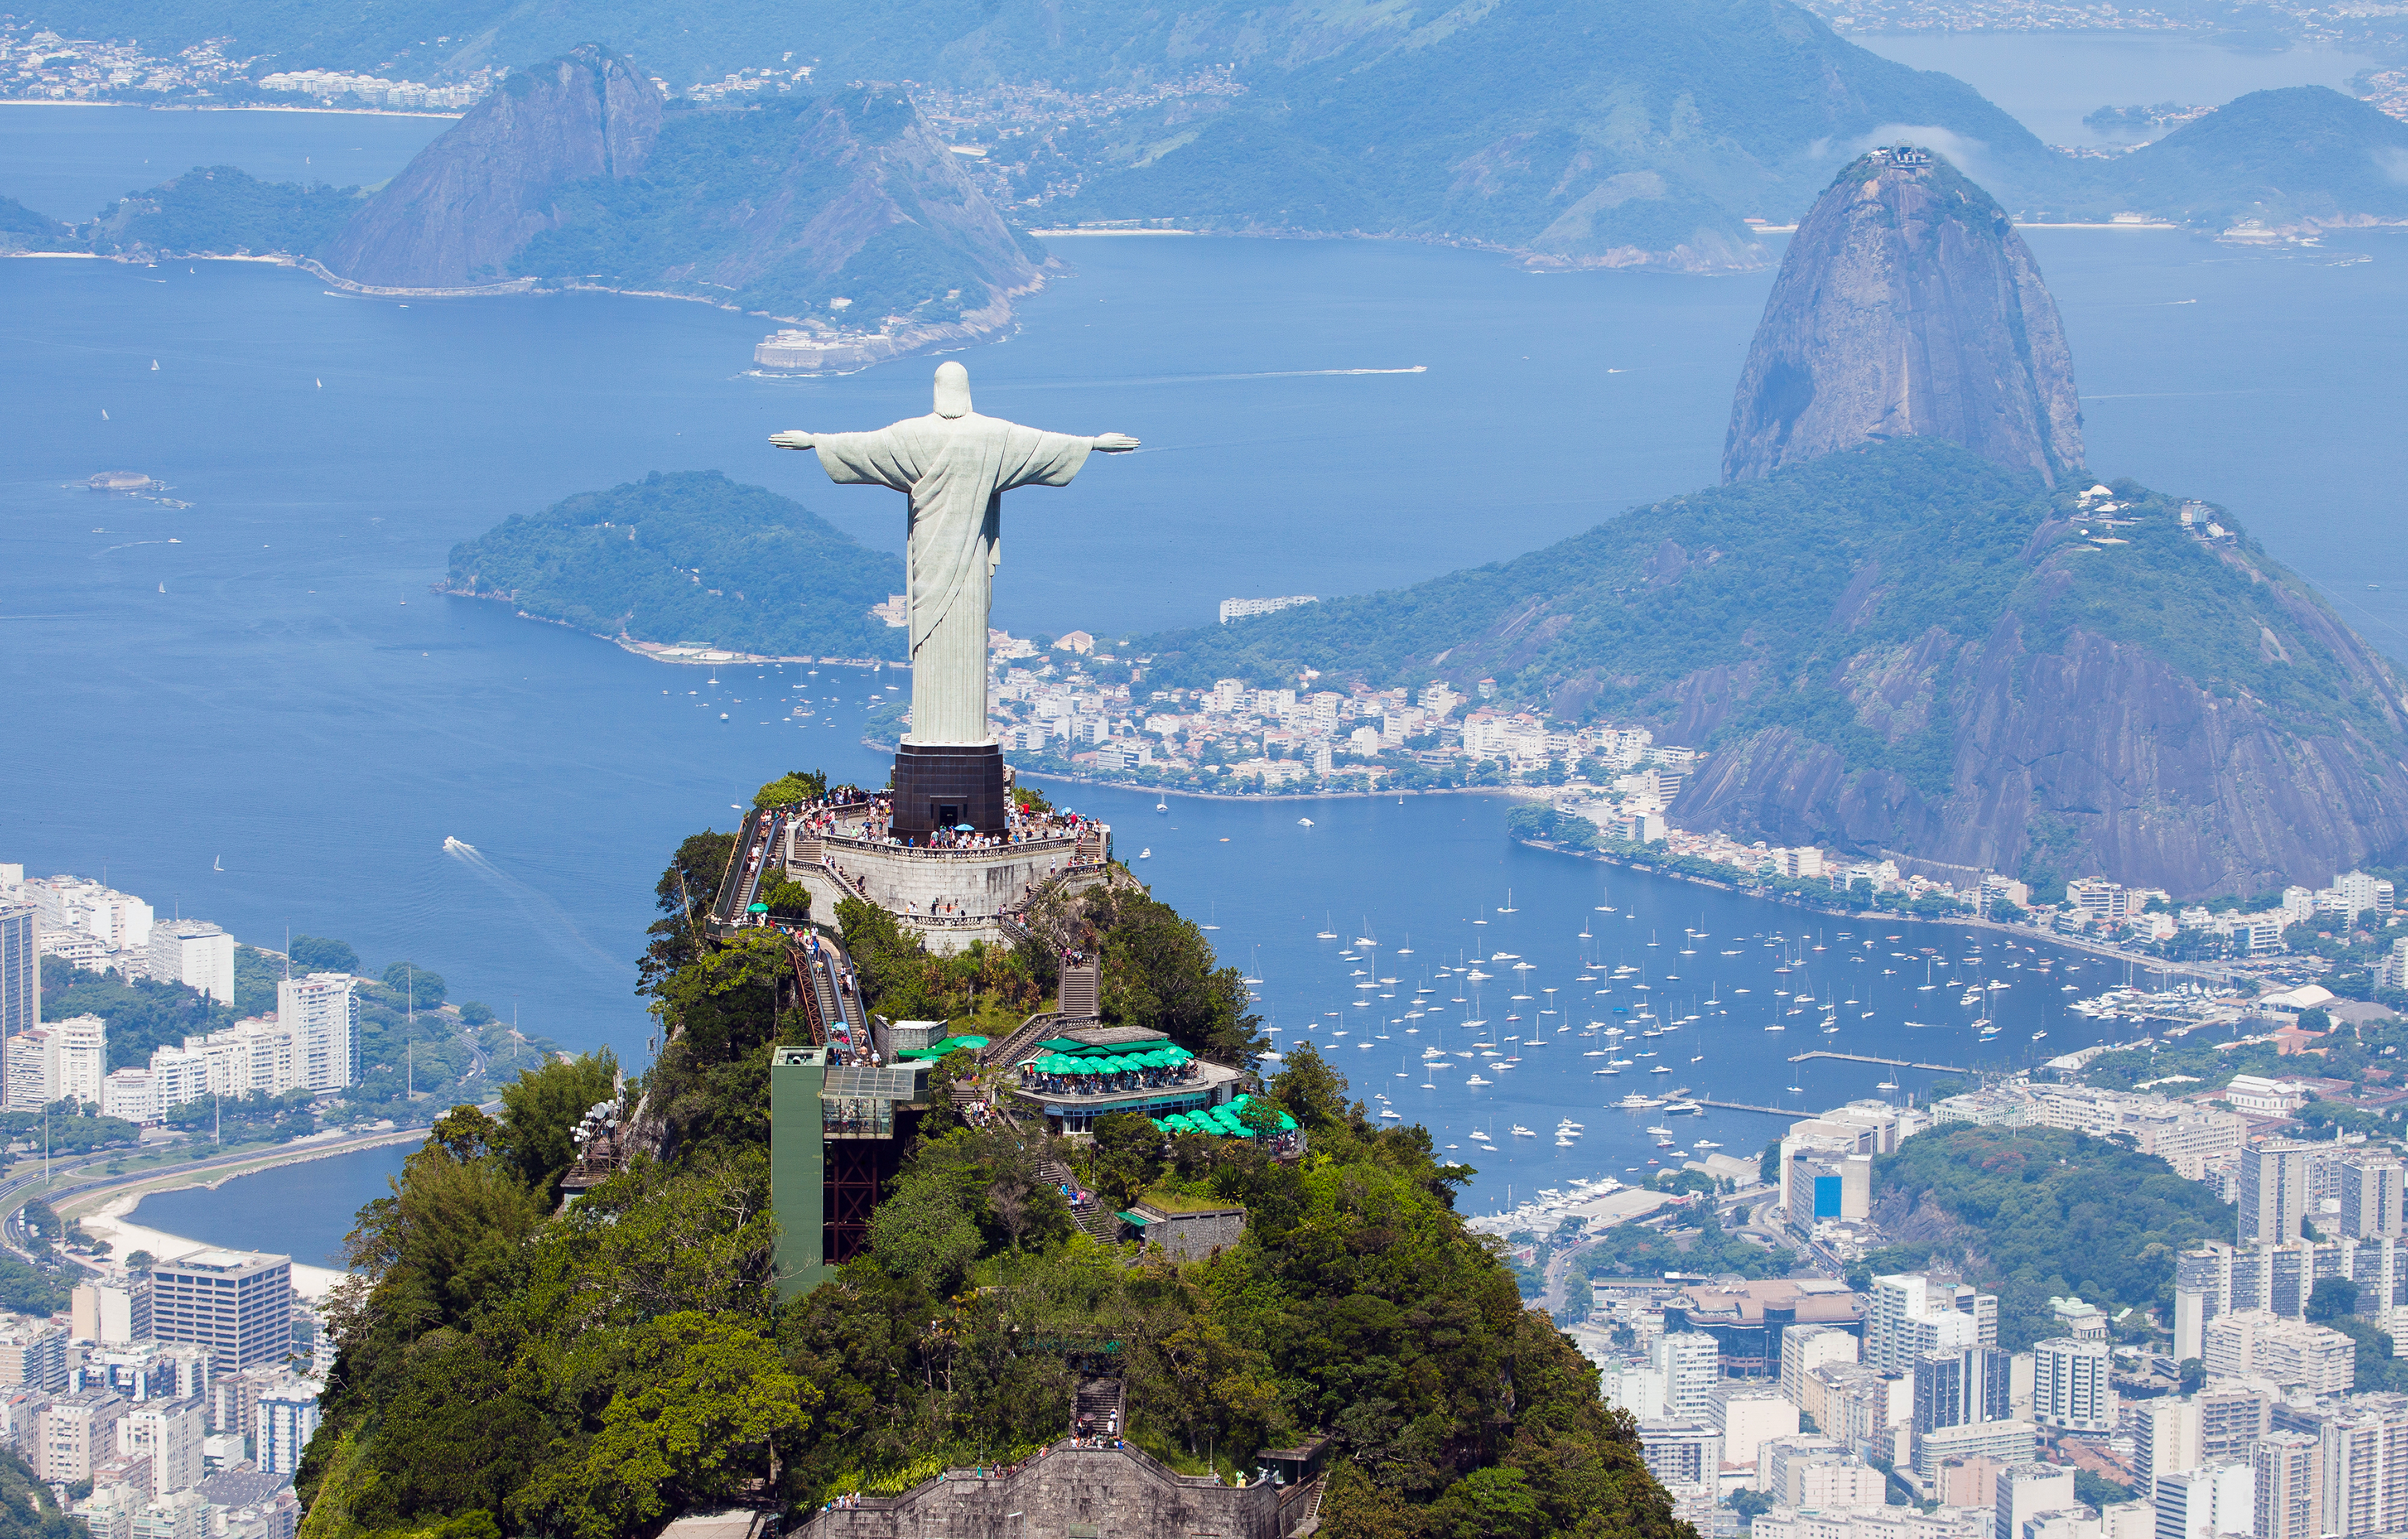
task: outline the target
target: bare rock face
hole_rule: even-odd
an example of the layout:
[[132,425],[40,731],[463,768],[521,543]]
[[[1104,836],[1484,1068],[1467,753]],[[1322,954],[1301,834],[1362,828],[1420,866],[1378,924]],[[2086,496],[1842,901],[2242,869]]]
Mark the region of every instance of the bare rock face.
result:
[[1878,440],[1924,436],[1952,440],[2011,470],[2034,472],[2050,484],[2085,462],[2073,374],[2059,319],[2032,255],[1995,200],[1940,158],[1918,149],[1875,150],[1845,168],[1802,221],[1785,255],[1738,386],[1723,462],[1726,482],[1755,480],[1792,464]]
[[552,196],[559,187],[595,177],[630,177],[646,163],[661,130],[662,102],[658,90],[624,58],[591,43],[540,66],[512,74],[356,214],[322,259],[330,271],[362,284],[412,288],[474,286],[509,277],[510,258],[531,239],[563,222]]

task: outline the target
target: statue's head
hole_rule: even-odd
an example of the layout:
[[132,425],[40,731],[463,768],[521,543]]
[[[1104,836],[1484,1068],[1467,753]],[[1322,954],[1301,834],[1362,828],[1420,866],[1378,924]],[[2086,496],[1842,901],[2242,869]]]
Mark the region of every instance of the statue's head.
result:
[[961,363],[949,361],[939,366],[935,373],[934,395],[935,414],[948,419],[958,418],[971,413],[972,408],[968,371]]

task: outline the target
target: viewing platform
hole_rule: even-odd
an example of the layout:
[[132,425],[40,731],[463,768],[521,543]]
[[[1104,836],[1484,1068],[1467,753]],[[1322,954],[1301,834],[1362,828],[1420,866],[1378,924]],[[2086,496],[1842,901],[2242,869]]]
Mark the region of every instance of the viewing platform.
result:
[[1013,816],[1012,827],[999,834],[945,833],[938,843],[896,839],[888,831],[888,803],[882,796],[866,796],[818,804],[751,811],[739,829],[738,853],[712,906],[712,923],[724,928],[771,922],[760,896],[779,878],[798,883],[810,894],[812,922],[832,926],[837,906],[847,898],[862,898],[891,913],[939,953],[959,952],[974,942],[1008,946],[1017,939],[1010,915],[1051,882],[1074,891],[1101,879],[1111,857],[1111,827],[1093,820],[1058,815]]
[[1225,1105],[1238,1095],[1243,1076],[1238,1070],[1193,1057],[1160,1032],[1135,1027],[1068,1028],[1023,1054],[1021,1062],[1007,1066],[1020,1081],[1007,1092],[1022,1111],[1042,1116],[1049,1133],[1088,1133],[1098,1117],[1130,1112],[1159,1120]]

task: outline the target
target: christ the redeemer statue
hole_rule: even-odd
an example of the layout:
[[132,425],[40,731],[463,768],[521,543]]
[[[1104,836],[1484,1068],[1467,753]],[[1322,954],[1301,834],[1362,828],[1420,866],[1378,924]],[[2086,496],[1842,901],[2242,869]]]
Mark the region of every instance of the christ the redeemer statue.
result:
[[1021,486],[1066,486],[1082,468],[1090,452],[1122,453],[1138,448],[1139,440],[1114,432],[1089,438],[1041,431],[973,412],[965,367],[950,361],[936,369],[934,412],[870,432],[825,434],[796,430],[775,434],[769,441],[781,449],[816,450],[822,466],[838,484],[877,484],[908,494],[910,517],[907,562],[912,723],[896,758],[893,828],[901,835],[963,823],[989,832],[1003,827],[1001,754],[987,719],[987,654],[993,572],[998,563],[1001,494]]

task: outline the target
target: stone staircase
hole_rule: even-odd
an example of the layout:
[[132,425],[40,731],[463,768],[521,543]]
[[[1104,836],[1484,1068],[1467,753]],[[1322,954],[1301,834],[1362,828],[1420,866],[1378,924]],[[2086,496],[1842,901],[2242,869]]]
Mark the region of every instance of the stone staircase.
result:
[[[1116,1241],[1121,1224],[1116,1213],[1098,1199],[1083,1209],[1072,1208],[1074,1221],[1092,1237],[1106,1243]],[[1057,1159],[1049,1157],[1040,1159],[1039,1169],[1041,1178],[1056,1187],[1066,1184],[1077,1188],[1083,1186],[1075,1172]]]
[[1281,1512],[1283,1539],[1306,1539],[1317,1532],[1327,1476],[1317,1476],[1291,1499],[1283,1499]]
[[982,1055],[986,1063],[1010,1067],[1020,1061],[1040,1042],[1052,1035],[1059,1025],[1059,1015],[1052,1012],[1040,1012],[1028,1017],[1011,1035],[998,1043],[992,1043]]
[[1067,1021],[1092,1021],[1099,1016],[1100,967],[1098,962],[1091,961],[1075,966],[1064,966],[1060,971],[1058,994],[1059,1014]]
[[1083,1378],[1074,1393],[1072,1428],[1075,1436],[1111,1438],[1125,1435],[1125,1386],[1119,1378]]

